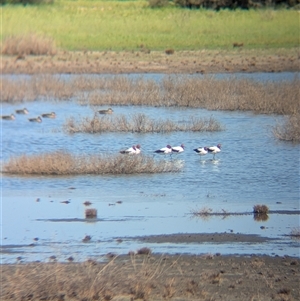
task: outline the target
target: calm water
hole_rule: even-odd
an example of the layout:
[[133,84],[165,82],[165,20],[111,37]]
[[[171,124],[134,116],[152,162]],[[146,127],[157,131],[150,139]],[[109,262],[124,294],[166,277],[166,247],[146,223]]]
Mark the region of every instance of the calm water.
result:
[[[113,153],[137,143],[141,144],[143,153],[150,154],[167,144],[176,145],[185,144],[186,150],[176,158],[184,166],[180,173],[149,175],[122,175],[54,177],[23,177],[2,175],[1,206],[2,263],[15,262],[19,255],[24,261],[47,260],[52,254],[62,261],[72,254],[76,261],[100,256],[109,252],[122,254],[146,245],[124,237],[156,234],[228,232],[260,235],[277,239],[271,242],[256,244],[147,244],[154,252],[187,253],[258,254],[271,254],[299,256],[299,243],[286,236],[294,228],[299,227],[299,215],[271,214],[266,222],[256,222],[252,215],[210,218],[205,220],[193,217],[190,211],[207,207],[214,211],[251,212],[254,204],[265,204],[272,210],[299,210],[299,160],[300,146],[274,140],[271,127],[283,118],[278,116],[255,115],[251,113],[209,111],[200,109],[188,109],[133,107],[113,107],[115,115],[141,112],[153,118],[171,118],[180,122],[189,120],[190,116],[206,117],[213,116],[224,126],[225,130],[215,133],[136,134],[130,133],[84,134],[68,135],[62,131],[62,125],[69,116],[92,116],[94,111],[90,106],[80,106],[75,102],[51,102],[38,101],[17,105],[2,104],[2,114],[9,114],[25,106],[31,113],[27,116],[18,115],[15,121],[1,121],[1,137],[2,141],[1,160],[5,161],[11,156],[22,154],[35,154],[63,149],[77,154]],[[213,162],[209,155],[200,159],[193,151],[194,147],[222,143],[222,151]],[[94,204],[90,207],[98,209],[98,221],[88,223],[84,218],[85,207],[82,203],[88,200]],[[57,119],[44,119],[41,124],[31,124],[26,118],[55,110]],[[81,242],[85,235],[93,236],[89,243]],[[123,243],[117,243],[116,238],[123,238]],[[69,199],[69,204],[60,203]]]

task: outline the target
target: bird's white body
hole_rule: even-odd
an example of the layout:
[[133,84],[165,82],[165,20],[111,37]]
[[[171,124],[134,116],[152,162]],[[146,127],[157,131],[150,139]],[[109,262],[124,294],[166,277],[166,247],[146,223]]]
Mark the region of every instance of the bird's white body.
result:
[[193,150],[195,151],[195,152],[201,156],[203,156],[207,154],[208,152],[208,148],[206,147],[199,147]]
[[182,153],[184,150],[184,145],[182,144],[179,146],[172,147],[172,152],[175,153]]
[[170,145],[166,145],[168,146],[162,148],[155,151],[155,153],[162,154],[171,154],[172,152],[172,147]]
[[213,159],[214,157],[215,159],[215,155],[220,152],[221,152],[221,144],[219,144],[216,146],[207,147],[208,153],[210,153],[214,155]]
[[137,145],[133,146],[125,150],[119,152],[122,154],[139,154],[141,152],[141,148],[140,145]]

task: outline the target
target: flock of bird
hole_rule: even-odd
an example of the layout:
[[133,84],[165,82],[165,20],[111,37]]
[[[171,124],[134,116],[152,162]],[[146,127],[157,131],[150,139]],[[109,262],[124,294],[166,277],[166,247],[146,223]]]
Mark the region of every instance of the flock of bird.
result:
[[[192,150],[201,156],[203,156],[209,153],[213,155],[213,159],[215,159],[215,155],[221,151],[221,144],[215,146],[203,147],[199,147]],[[167,146],[154,151],[154,153],[159,154],[167,154],[171,155],[174,153],[178,154],[184,152],[184,145],[182,144],[179,146],[172,147],[171,145],[167,145]],[[42,118],[56,118],[56,114],[54,111],[50,113],[45,113],[40,116],[33,118],[27,118],[31,122],[38,122],[38,123],[42,122]],[[138,144],[126,149],[119,152],[122,154],[141,154],[141,146]],[[9,115],[3,115],[0,117],[4,120],[15,120],[16,118],[14,114]],[[30,112],[25,108],[21,109],[14,110],[16,114],[21,114],[26,115]],[[100,115],[101,114],[113,114],[113,110],[110,108],[98,111]]]
[[[207,154],[212,154],[213,156],[213,160],[215,159],[215,155],[220,152],[221,152],[221,144],[219,144],[215,146],[211,146],[199,147],[192,150],[194,151],[201,156],[203,156]],[[165,147],[155,150],[154,153],[167,155],[167,154],[171,155],[174,153],[178,154],[184,152],[185,146],[182,144],[179,146],[172,147],[170,144]],[[141,152],[141,146],[138,144],[126,149],[119,152],[122,154],[140,154]]]
[[[41,123],[42,121],[42,117],[45,118],[56,118],[56,113],[54,112],[50,112],[52,113],[47,113],[41,114],[41,116],[36,117],[27,119],[31,122],[36,122]],[[15,113],[21,115],[25,115],[29,114],[29,111],[25,108],[21,109],[19,109],[15,110]],[[16,118],[14,114],[10,114],[12,115],[3,115],[2,114],[1,119],[6,120],[15,120]]]
[[[40,116],[32,118],[28,118],[29,121],[32,122],[36,122],[40,123],[42,122],[42,118],[56,118],[56,113],[54,112],[50,112],[52,113],[45,113]],[[22,109],[19,109],[15,110],[15,112],[16,114],[25,115],[29,114],[29,112],[26,107]],[[13,114],[9,115],[3,115],[2,114],[1,119],[6,120],[15,120],[16,118],[17,117]],[[99,110],[98,113],[101,114],[111,114],[113,113],[113,109],[112,108],[108,108],[108,109]]]

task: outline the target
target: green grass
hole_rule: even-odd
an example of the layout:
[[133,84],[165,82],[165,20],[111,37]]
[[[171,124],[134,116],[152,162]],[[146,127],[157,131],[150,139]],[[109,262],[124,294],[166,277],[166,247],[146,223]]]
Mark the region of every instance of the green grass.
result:
[[244,42],[244,48],[252,49],[259,48],[286,48],[299,47],[299,13],[295,10],[276,10],[268,9],[244,11],[240,10],[233,11],[225,10],[217,12],[210,10],[192,10],[171,6],[159,9],[151,9],[146,1],[95,1],[89,0],[82,1],[56,0],[53,5],[30,6],[14,6],[6,5],[2,7],[2,23],[1,40],[8,36],[15,35],[22,35],[30,33],[45,35],[54,39],[58,48],[69,50],[135,50],[142,44],[152,50],[163,50],[169,48],[177,50],[222,49],[231,49],[234,42]]

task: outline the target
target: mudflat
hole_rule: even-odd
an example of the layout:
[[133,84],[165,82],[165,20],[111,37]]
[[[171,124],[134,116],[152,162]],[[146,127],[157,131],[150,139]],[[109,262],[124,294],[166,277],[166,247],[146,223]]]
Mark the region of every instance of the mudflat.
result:
[[152,51],[145,49],[141,49],[137,51],[120,51],[122,52],[108,51],[101,52],[93,51],[76,52],[60,51],[54,55],[36,56],[31,55],[1,56],[2,62],[0,68],[1,74],[22,74],[51,73],[70,73],[78,74],[82,73],[99,74],[145,73],[185,74],[206,73],[218,73],[284,72],[289,71],[294,72],[299,71],[300,65],[300,55],[299,48],[268,50],[235,48],[231,50],[210,50],[188,51],[175,51],[169,55],[163,51]]
[[194,255],[165,255],[152,253],[144,255],[131,254],[114,257],[111,253],[104,261],[88,260],[82,263],[59,263],[55,262],[1,265],[1,300],[64,300],[68,301],[83,300],[112,300],[116,301],[145,300],[220,300],[224,301],[241,300],[259,300],[263,301],[280,300],[300,300],[300,260],[295,258],[287,257],[255,256],[224,256],[220,254]]

